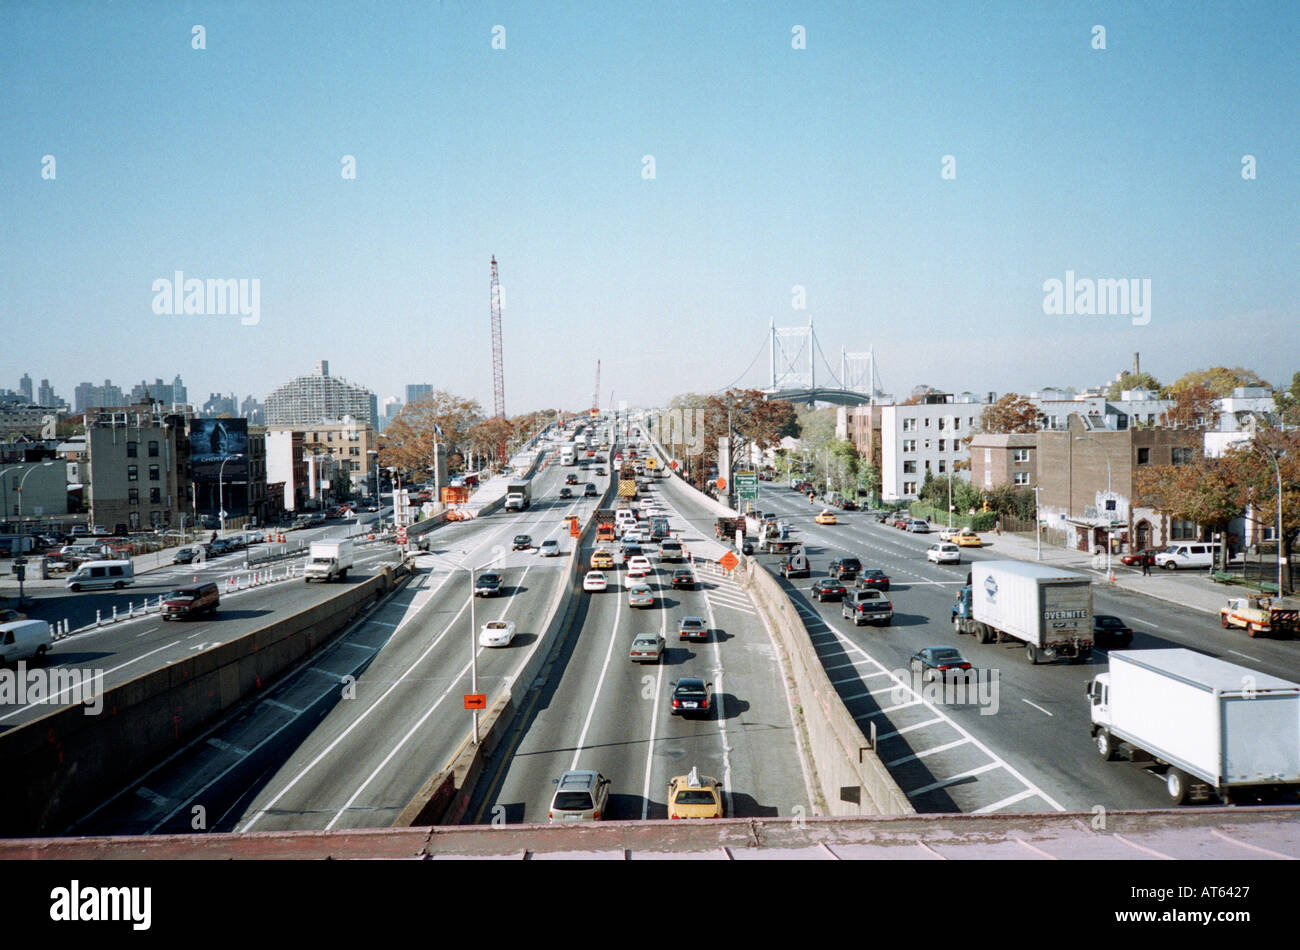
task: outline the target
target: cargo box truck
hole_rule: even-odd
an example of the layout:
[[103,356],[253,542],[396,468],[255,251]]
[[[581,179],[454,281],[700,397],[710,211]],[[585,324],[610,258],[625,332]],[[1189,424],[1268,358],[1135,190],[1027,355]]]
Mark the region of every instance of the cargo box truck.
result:
[[304,570],[305,581],[320,580],[331,581],[335,579],[346,579],[347,573],[353,562],[353,542],[349,539],[326,539],[310,543],[308,560]]
[[1110,651],[1108,671],[1097,676],[1087,686],[1092,736],[1101,757],[1107,761],[1126,751],[1130,760],[1165,767],[1166,793],[1173,804],[1206,799],[1211,792],[1227,801],[1261,795],[1294,794],[1300,784],[1300,685],[1186,649]]
[[1067,656],[1074,662],[1087,660],[1092,650],[1092,604],[1091,581],[1085,576],[1041,565],[1015,561],[980,561],[973,564],[969,583],[961,588],[952,610],[952,621],[957,634],[973,634],[980,644],[1014,639],[1025,644],[1027,660],[1034,664]]
[[526,509],[530,506],[531,498],[531,482],[527,480],[511,481],[507,484],[506,498],[504,506],[505,510],[512,510],[521,511]]

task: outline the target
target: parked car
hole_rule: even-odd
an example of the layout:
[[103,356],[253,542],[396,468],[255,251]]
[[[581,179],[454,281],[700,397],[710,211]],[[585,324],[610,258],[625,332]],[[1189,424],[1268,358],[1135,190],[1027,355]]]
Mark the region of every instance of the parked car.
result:
[[1139,551],[1126,553],[1120,557],[1121,563],[1128,566],[1154,566],[1156,562],[1156,555],[1160,552],[1156,549],[1147,548]]
[[658,662],[662,660],[666,645],[665,637],[658,633],[643,633],[635,636],[629,652],[629,659],[634,662]]
[[843,582],[833,578],[821,578],[814,582],[809,593],[820,602],[824,602],[829,599],[842,599],[848,591]]
[[692,713],[708,715],[710,710],[712,685],[699,678],[685,678],[671,682],[670,709],[671,714],[684,716]]
[[908,524],[906,530],[911,533],[930,533],[930,524],[926,521],[919,519],[912,519]]
[[202,614],[215,615],[219,602],[219,587],[214,583],[209,582],[180,588],[165,595],[162,599],[161,617],[165,621],[175,619],[187,619]]
[[930,681],[942,676],[945,680],[951,679],[968,678],[972,670],[972,666],[957,649],[950,647],[930,647],[922,650],[912,656],[909,662],[910,670],[921,674],[923,680]]
[[556,786],[547,818],[552,823],[600,820],[607,811],[611,781],[598,772],[589,770],[565,771],[558,779],[553,780]]

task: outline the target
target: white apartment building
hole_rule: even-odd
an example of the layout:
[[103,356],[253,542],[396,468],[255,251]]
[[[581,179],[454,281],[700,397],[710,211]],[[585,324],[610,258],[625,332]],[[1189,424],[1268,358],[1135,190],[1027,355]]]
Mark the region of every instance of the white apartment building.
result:
[[881,495],[885,501],[915,500],[928,471],[946,479],[950,473],[969,481],[969,471],[954,471],[954,463],[969,457],[960,440],[976,431],[984,405],[969,393],[958,395],[946,394],[930,394],[919,404],[878,407],[881,414]]

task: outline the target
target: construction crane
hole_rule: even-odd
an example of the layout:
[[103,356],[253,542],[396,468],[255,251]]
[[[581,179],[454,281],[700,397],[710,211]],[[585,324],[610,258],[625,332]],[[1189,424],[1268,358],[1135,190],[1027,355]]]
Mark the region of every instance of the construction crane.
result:
[[595,386],[593,394],[591,413],[592,417],[599,414],[599,397],[600,375],[600,360],[597,359]]
[[[490,307],[494,395],[494,417],[505,419],[503,361],[501,293],[497,263],[494,254],[491,259],[490,284]],[[504,441],[497,445],[498,462],[504,465],[506,461],[507,448]]]

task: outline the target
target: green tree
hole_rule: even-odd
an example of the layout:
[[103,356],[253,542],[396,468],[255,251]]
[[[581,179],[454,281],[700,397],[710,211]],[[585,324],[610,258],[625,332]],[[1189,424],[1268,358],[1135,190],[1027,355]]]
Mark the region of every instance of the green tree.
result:
[[1233,390],[1238,387],[1269,387],[1268,383],[1251,370],[1240,367],[1215,366],[1207,369],[1188,372],[1173,383],[1161,394],[1166,398],[1175,398],[1184,390],[1194,387],[1204,387],[1215,397],[1221,398],[1231,396]]
[[1285,390],[1280,390],[1274,393],[1274,401],[1276,410],[1280,416],[1282,422],[1288,425],[1300,425],[1300,372],[1293,374],[1290,386]]
[[1136,374],[1129,372],[1124,372],[1119,379],[1109,385],[1106,394],[1106,398],[1112,400],[1120,400],[1123,390],[1146,389],[1159,393],[1163,388],[1162,384],[1151,374],[1143,372]]

